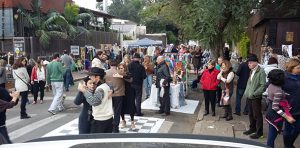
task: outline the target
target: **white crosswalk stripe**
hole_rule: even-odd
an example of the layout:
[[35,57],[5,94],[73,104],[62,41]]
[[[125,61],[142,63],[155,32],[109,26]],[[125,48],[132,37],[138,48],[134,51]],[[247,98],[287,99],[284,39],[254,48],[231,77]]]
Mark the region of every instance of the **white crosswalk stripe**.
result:
[[[19,122],[23,120],[19,118],[21,117],[16,117],[11,119],[10,119],[6,121],[6,126],[10,126],[11,125]],[[37,115],[38,114],[29,114],[29,116],[33,117]]]
[[9,134],[9,135],[11,139],[12,140],[13,140],[22,136],[23,136],[28,133],[34,130],[42,127],[50,123],[60,119],[67,116],[67,114],[58,114],[60,115],[51,116],[42,120],[35,122],[24,127],[16,130],[10,133]]

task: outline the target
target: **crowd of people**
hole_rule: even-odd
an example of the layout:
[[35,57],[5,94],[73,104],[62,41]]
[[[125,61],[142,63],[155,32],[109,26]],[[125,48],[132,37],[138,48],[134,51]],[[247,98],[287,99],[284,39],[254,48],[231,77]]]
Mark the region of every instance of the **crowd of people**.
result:
[[[199,82],[204,95],[205,111],[205,116],[210,115],[210,106],[212,116],[216,116],[216,106],[225,108],[221,117],[228,121],[233,120],[233,114],[240,116],[242,113],[249,116],[249,129],[243,133],[250,136],[250,138],[257,139],[263,136],[263,108],[262,102],[266,102],[267,106],[265,119],[269,122],[269,128],[267,144],[270,147],[274,147],[274,142],[278,133],[283,131],[284,137],[284,143],[286,147],[292,147],[300,132],[300,101],[297,97],[300,91],[300,61],[298,57],[287,59],[282,57],[281,55],[273,54],[268,58],[268,62],[260,64],[258,58],[255,54],[249,54],[247,59],[238,59],[238,64],[234,63],[229,55],[229,48],[224,48],[223,56],[215,60],[211,59],[210,54],[207,50],[203,51],[200,47],[186,47],[181,45],[179,48],[174,47],[169,50],[180,55],[188,54],[198,79],[193,82],[192,87],[196,87]],[[84,104],[79,117],[79,134],[96,133],[119,133],[119,127],[126,127],[126,121],[124,115],[128,114],[130,116],[131,128],[135,129],[134,116],[144,116],[141,107],[143,90],[147,99],[150,96],[152,83],[158,88],[158,96],[160,104],[158,114],[170,115],[170,84],[172,80],[171,74],[164,53],[166,51],[156,48],[150,57],[146,52],[138,52],[138,50],[132,50],[133,52],[128,54],[119,52],[119,55],[113,56],[104,51],[98,51],[92,61],[88,76],[83,79],[78,86],[78,93],[73,101],[77,105]],[[65,110],[62,102],[64,90],[69,92],[69,87],[74,85],[71,68],[74,63],[72,56],[68,55],[66,50],[61,57],[58,53],[53,54],[52,61],[44,65],[43,59],[33,60],[27,64],[28,60],[24,57],[17,58],[13,66],[13,77],[15,80],[15,92],[9,94],[5,89],[5,69],[3,70],[4,61],[0,60],[0,75],[1,119],[0,132],[10,143],[5,125],[5,110],[14,106],[17,102],[19,95],[21,98],[21,105],[20,118],[23,119],[31,118],[26,112],[26,105],[29,101],[28,94],[31,88],[34,97],[33,104],[37,103],[38,95],[40,91],[40,103],[43,103],[45,85],[51,86],[54,98],[47,112],[53,115]],[[241,103],[243,97],[246,101],[246,105],[242,110]],[[235,94],[235,107],[232,106],[232,102],[233,94]],[[235,85],[235,79],[237,80],[236,91],[234,91]],[[262,100],[266,95],[266,101]]]
[[[300,114],[300,101],[297,97],[300,91],[300,60],[298,57],[286,58],[281,55],[274,54],[271,52],[267,62],[259,65],[258,57],[254,54],[249,54],[246,60],[239,59],[238,67],[235,71],[231,63],[233,63],[226,55],[218,58],[217,63],[213,60],[209,60],[206,66],[201,73],[200,80],[201,87],[204,93],[205,111],[204,116],[208,115],[210,110],[208,106],[211,106],[212,116],[216,116],[215,109],[216,106],[223,107],[224,109],[222,118],[226,118],[226,122],[233,119],[232,113],[231,100],[234,91],[234,79],[237,78],[235,108],[234,114],[241,116],[241,111],[245,115],[249,115],[249,129],[243,133],[253,139],[257,139],[263,137],[263,111],[265,111],[265,120],[269,123],[269,128],[267,136],[267,147],[274,147],[274,143],[276,138],[279,133],[283,132],[283,139],[285,147],[292,147],[300,132],[300,124],[299,120]],[[241,109],[241,101],[243,97],[246,102],[244,109]],[[266,109],[262,108],[266,105]]]

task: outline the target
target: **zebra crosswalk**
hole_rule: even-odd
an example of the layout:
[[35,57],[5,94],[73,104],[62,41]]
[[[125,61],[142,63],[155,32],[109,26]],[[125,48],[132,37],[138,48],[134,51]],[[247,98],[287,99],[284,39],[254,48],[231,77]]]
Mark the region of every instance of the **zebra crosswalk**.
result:
[[[29,114],[32,118],[24,120],[21,120],[19,116],[15,117],[11,117],[6,121],[6,125],[11,140],[15,143],[25,142],[34,139],[42,137],[58,136],[69,135],[78,135],[78,117],[79,113],[62,112],[56,115],[52,116],[45,111],[41,114]],[[160,118],[146,117],[136,117],[135,120],[136,125],[136,129],[130,129],[130,117],[126,116],[127,124],[125,128],[121,128],[120,131],[122,133],[158,133],[162,125],[165,120]]]

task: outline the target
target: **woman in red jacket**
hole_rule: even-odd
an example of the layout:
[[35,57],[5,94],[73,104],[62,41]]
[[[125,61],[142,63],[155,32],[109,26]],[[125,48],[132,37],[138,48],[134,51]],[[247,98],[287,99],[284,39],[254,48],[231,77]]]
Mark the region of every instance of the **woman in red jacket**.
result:
[[46,69],[43,64],[43,60],[39,59],[38,58],[36,66],[33,67],[31,75],[31,84],[33,84],[33,89],[34,99],[33,104],[36,104],[37,102],[38,93],[40,90],[40,103],[42,104],[43,102],[44,92],[46,80]]
[[217,81],[217,76],[219,73],[219,69],[218,71],[215,67],[215,61],[211,60],[209,60],[207,69],[204,70],[200,81],[204,94],[205,102],[205,112],[204,116],[208,115],[209,113],[209,102],[211,103],[212,115],[213,116],[215,116],[216,97],[217,84],[218,85],[220,81],[218,79]]

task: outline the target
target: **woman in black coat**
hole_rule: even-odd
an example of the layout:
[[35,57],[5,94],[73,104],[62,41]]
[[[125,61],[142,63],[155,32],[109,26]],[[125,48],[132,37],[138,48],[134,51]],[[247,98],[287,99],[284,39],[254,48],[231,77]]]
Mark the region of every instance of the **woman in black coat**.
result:
[[[79,105],[83,104],[83,108],[79,116],[79,125],[78,123],[79,134],[86,134],[90,133],[90,127],[91,127],[90,123],[92,116],[92,108],[86,100],[82,92],[78,92],[78,93],[74,101],[74,104]],[[95,91],[96,87],[96,86],[92,80],[88,77],[85,77],[83,81],[84,81],[85,85],[88,87],[89,91]]]
[[125,75],[123,78],[125,79],[125,95],[122,106],[121,117],[122,118],[121,127],[123,127],[123,129],[126,125],[125,116],[125,114],[129,114],[131,118],[131,128],[135,130],[134,115],[136,113],[135,98],[135,94],[134,88],[133,90],[131,86],[132,78],[131,74],[127,72],[127,66],[124,64],[120,64],[118,67],[118,68],[120,71],[124,71]]

